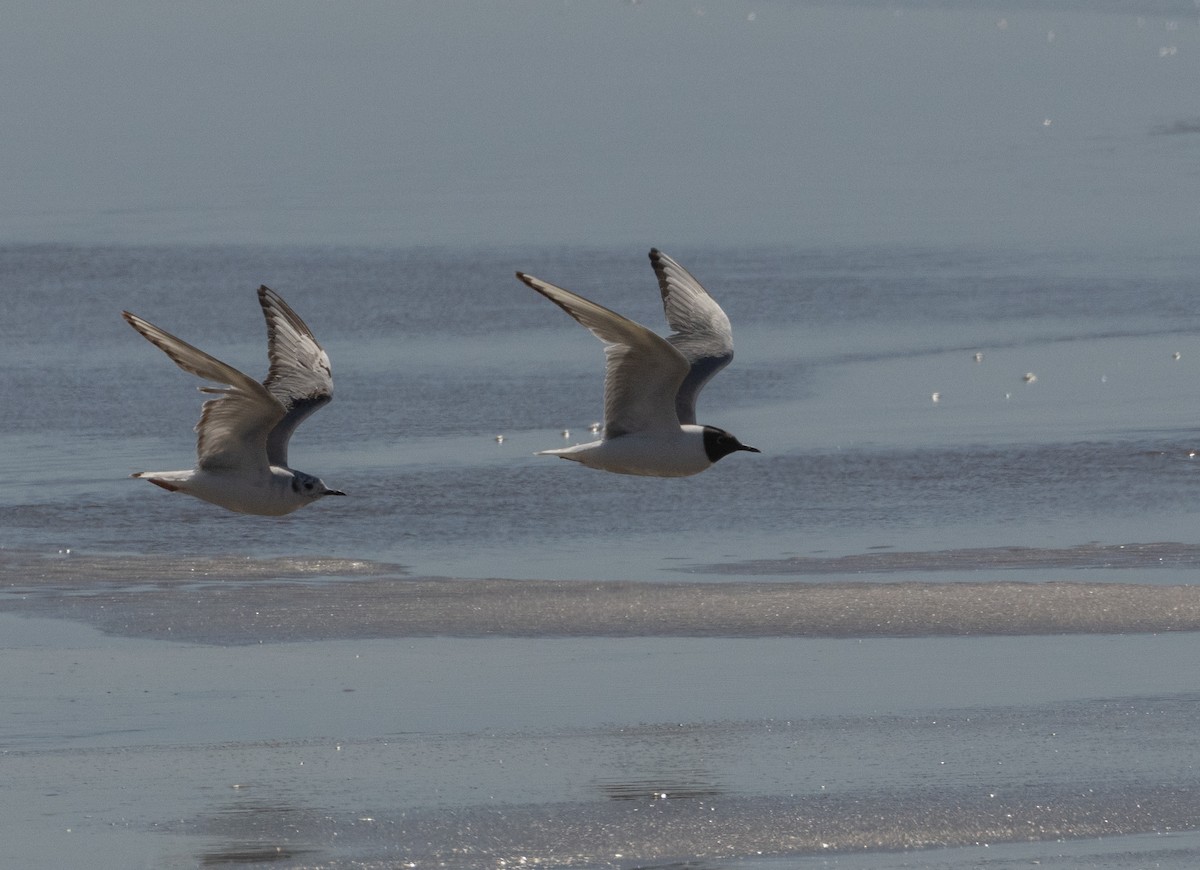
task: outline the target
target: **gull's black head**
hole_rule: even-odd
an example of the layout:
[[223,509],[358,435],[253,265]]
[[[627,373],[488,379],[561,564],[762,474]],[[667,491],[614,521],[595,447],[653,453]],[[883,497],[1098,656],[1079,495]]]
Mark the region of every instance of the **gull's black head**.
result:
[[703,438],[705,451],[710,461],[714,463],[733,452],[740,451],[745,451],[757,453],[761,452],[756,448],[742,444],[737,438],[727,431],[711,426],[704,426]]
[[346,496],[344,492],[328,488],[320,479],[303,472],[293,471],[292,488],[294,492],[307,498],[316,499],[329,495]]

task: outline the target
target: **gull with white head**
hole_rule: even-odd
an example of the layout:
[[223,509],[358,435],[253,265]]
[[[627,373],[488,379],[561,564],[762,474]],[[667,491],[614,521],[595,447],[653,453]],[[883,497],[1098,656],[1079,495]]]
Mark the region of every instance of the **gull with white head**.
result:
[[318,478],[287,466],[287,448],[292,433],[301,422],[332,399],[332,375],[328,356],[303,320],[272,290],[262,285],[257,293],[268,327],[269,372],[263,384],[126,310],[122,317],[145,338],[164,352],[184,371],[225,386],[198,388],[203,392],[220,396],[205,402],[198,425],[197,460],[195,469],[132,474],[171,492],[182,492],[236,512],[272,516],[286,515],[325,496],[346,494],[328,487]]
[[695,406],[700,389],[733,358],[732,332],[728,318],[699,282],[670,257],[653,248],[649,256],[658,280],[666,317],[674,333],[665,339],[645,327],[583,297],[519,271],[516,277],[556,304],[605,343],[606,366],[603,435],[598,441],[538,453],[578,462],[588,467],[623,474],[669,477],[689,476],[703,471],[728,454],[738,451],[760,452],[719,427],[696,425]]

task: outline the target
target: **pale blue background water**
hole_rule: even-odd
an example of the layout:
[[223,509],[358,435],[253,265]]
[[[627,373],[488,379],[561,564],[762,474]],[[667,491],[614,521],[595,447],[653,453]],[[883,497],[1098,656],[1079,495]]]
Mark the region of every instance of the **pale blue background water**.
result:
[[1194,242],[1196,133],[1195,128],[1198,67],[1196,11],[1190,0],[1112,3],[1126,14],[1086,14],[1101,4],[1075,0],[1032,5],[993,0],[925,3],[655,2],[367,3],[267,2],[46,4],[19,0],[8,5],[0,34],[3,177],[0,181],[0,236],[20,240],[421,244],[685,244],[777,244],[1135,245],[1147,250]]
[[[0,28],[0,294],[0,547],[78,558],[84,586],[29,588],[30,577],[6,577],[6,608],[32,593],[62,612],[112,578],[88,558],[118,555],[170,571],[186,555],[334,556],[399,563],[418,575],[637,580],[772,578],[802,582],[1056,580],[1190,585],[1195,571],[1148,558],[1105,570],[1067,558],[1054,571],[1014,567],[996,552],[1196,539],[1200,113],[1200,30],[1192,3],[1022,4],[980,1],[942,4],[578,3],[10,4]],[[99,636],[81,626],[6,618],[0,765],[6,776],[0,858],[22,866],[350,866],[354,861],[543,859],[551,865],[630,867],[681,859],[712,868],[796,866],[796,828],[820,818],[841,852],[804,858],[812,866],[1195,866],[1195,825],[1195,636],[855,639],[384,639],[226,647]],[[738,357],[702,396],[700,414],[765,451],[731,457],[697,478],[665,482],[605,475],[534,455],[600,417],[599,343],[511,277],[518,268],[579,291],[657,328],[663,321],[645,251],[663,247],[708,285],[733,319]],[[188,377],[119,320],[126,307],[254,374],[265,373],[264,331],[252,291],[262,282],[280,291],[312,326],[333,357],[337,398],[295,436],[292,462],[353,494],[281,519],[245,518],[127,479],[132,471],[186,466],[201,398]],[[854,856],[944,818],[946,843],[986,842],[1008,810],[1047,824],[1042,843]],[[882,553],[880,575],[761,575],[766,559]],[[991,547],[989,559],[960,555],[939,575],[886,570],[888,555]]]

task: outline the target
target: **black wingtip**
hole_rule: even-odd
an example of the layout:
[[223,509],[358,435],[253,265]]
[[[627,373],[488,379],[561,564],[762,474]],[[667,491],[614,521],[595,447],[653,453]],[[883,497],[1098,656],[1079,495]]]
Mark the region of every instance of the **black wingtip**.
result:
[[649,253],[649,257],[659,285],[660,293],[663,299],[666,300],[670,291],[670,284],[667,278],[666,271],[666,267],[663,260],[664,256],[658,248],[652,248]]
[[280,295],[280,294],[264,284],[258,288],[257,294],[260,304],[265,310],[268,305],[272,305],[276,307],[290,311],[292,315],[298,317],[290,308]]
[[127,310],[123,310],[122,315],[123,320],[140,334],[149,339],[144,330],[142,325],[149,322]]

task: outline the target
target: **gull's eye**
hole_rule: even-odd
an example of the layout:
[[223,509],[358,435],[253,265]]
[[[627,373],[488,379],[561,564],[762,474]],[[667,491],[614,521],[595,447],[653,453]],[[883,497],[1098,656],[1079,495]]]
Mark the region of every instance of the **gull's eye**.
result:
[[310,481],[305,484],[305,489],[307,490],[311,490],[313,489],[313,485]]

